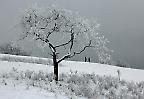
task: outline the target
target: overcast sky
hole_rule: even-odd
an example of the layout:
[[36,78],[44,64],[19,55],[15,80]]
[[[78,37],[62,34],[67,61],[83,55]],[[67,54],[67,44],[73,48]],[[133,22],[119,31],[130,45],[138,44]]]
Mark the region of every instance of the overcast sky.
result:
[[114,50],[114,55],[116,58],[128,63],[133,66],[138,67],[144,68],[144,0],[0,0],[0,44],[1,44],[9,40],[15,40],[20,31],[19,22],[22,15],[25,9],[36,3],[40,6],[45,6],[53,4],[57,5],[63,8],[65,8],[71,10],[75,12],[79,12],[81,14],[80,15],[89,17],[96,18],[101,25],[100,29],[101,29],[106,37],[111,41],[110,46],[112,47],[110,48]]

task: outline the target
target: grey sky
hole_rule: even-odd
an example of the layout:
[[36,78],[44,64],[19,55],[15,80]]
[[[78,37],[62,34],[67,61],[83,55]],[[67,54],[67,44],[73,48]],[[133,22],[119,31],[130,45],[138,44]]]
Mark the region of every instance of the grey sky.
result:
[[46,6],[51,4],[55,4],[61,7],[71,10],[75,12],[77,11],[81,14],[80,15],[94,18],[96,17],[101,25],[100,29],[104,32],[104,34],[111,42],[110,46],[111,46],[114,51],[114,55],[115,57],[127,62],[132,65],[136,67],[139,67],[144,68],[144,16],[144,0],[0,0],[0,44],[5,42],[8,40],[12,40],[16,39],[17,34],[19,34],[20,30],[19,24],[20,18],[23,12],[23,10],[29,7],[36,2],[37,2],[38,5],[42,6]]

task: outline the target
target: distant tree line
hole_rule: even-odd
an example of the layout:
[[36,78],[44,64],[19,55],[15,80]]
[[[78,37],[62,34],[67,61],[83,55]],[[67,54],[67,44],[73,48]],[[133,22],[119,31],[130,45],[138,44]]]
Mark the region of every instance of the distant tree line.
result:
[[0,52],[1,54],[5,54],[18,55],[25,56],[29,56],[32,54],[29,52],[27,52],[23,50],[20,46],[14,46],[11,42],[9,43],[5,43],[1,45],[0,46]]

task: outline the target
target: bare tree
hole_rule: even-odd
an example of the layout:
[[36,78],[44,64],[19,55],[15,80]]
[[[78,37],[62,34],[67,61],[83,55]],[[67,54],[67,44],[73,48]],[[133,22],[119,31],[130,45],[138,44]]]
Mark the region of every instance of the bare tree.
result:
[[71,11],[67,11],[67,10],[54,7],[50,7],[46,9],[36,8],[32,8],[28,10],[22,18],[22,25],[24,33],[23,38],[31,36],[34,40],[42,42],[44,45],[49,47],[50,53],[49,53],[52,57],[53,58],[54,72],[54,78],[57,82],[58,80],[58,64],[62,61],[66,59],[74,57],[76,55],[78,55],[85,51],[87,48],[91,48],[95,49],[98,54],[99,58],[104,58],[100,56],[108,55],[104,57],[109,58],[110,58],[110,55],[107,53],[104,52],[108,52],[108,48],[105,46],[107,42],[107,38],[106,40],[103,36],[99,36],[99,34],[97,32],[97,28],[98,24],[80,16],[72,13]]

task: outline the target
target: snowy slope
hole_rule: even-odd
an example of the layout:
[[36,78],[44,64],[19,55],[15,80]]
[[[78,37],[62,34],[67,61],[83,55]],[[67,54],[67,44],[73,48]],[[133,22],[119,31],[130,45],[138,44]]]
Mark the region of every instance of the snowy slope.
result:
[[46,91],[38,89],[39,88],[32,88],[27,90],[24,86],[20,86],[14,87],[10,85],[4,86],[0,85],[0,99],[69,99],[65,96],[59,95],[56,96],[55,94],[46,92]]
[[[142,77],[144,74],[144,70],[142,70],[126,68],[119,67],[107,65],[95,63],[82,62],[68,61],[63,61],[59,67],[59,73],[68,73],[72,71],[76,71],[79,73],[93,73],[97,74],[101,76],[105,75],[107,76],[111,76],[118,77],[118,74],[117,72],[119,69],[120,73],[120,78],[125,80],[128,81],[132,81],[137,82],[144,81],[144,77]],[[27,85],[26,85],[20,81],[21,82],[17,81],[17,82],[13,80],[9,79],[0,78],[0,99],[69,99],[67,96],[54,93],[46,91],[42,89],[35,87],[33,87],[27,88]],[[28,70],[37,72],[41,71],[50,73],[53,72],[53,66],[48,63],[50,65],[43,65],[47,62],[49,62],[50,61],[43,58],[29,57],[18,56],[6,55],[0,55],[0,59],[5,59],[4,58],[9,59],[13,61],[9,61],[8,60],[4,61],[1,60],[0,63],[0,74],[7,73],[8,73],[14,68],[21,71],[26,71]],[[38,62],[31,62],[34,60],[38,61],[40,60],[44,62],[44,64],[33,64]],[[86,98],[80,97],[78,98],[74,98],[77,99],[88,99]],[[22,61],[22,60],[26,60],[27,61]],[[5,82],[7,82],[6,86],[5,83]],[[19,63],[18,61],[19,59],[20,61]],[[101,98],[99,99],[103,99],[105,98]],[[15,60],[16,60],[16,62],[14,62]],[[29,63],[24,63],[27,62]],[[12,59],[16,59],[14,60]],[[105,99],[107,99],[106,97]]]
[[0,60],[7,61],[16,62],[20,62],[33,63],[39,64],[50,65],[52,64],[52,60],[48,58],[42,58],[36,57],[22,56],[13,55],[5,54],[0,54]]
[[[81,73],[94,73],[100,75],[104,75],[109,76],[109,75],[117,77],[118,75],[117,71],[119,70],[120,71],[120,75],[121,79],[125,79],[124,80],[137,82],[144,81],[144,77],[141,76],[144,75],[144,70],[135,69],[125,68],[114,66],[107,65],[95,63],[82,62],[68,61],[63,61],[59,67],[59,73],[67,73],[71,71],[77,71]],[[29,63],[17,62],[0,61],[0,73],[10,72],[9,71],[14,67],[18,69],[19,70],[24,70],[39,71],[41,70],[47,72],[53,72],[53,67],[52,65],[36,64]],[[8,57],[17,59],[21,58],[30,61],[35,59],[37,58],[29,57],[24,57],[9,55],[6,56]],[[47,61],[46,59],[42,58],[42,60]],[[2,55],[0,55],[0,56],[2,60]]]
[[[4,81],[7,82],[7,85],[5,85],[1,82],[2,80],[1,78],[0,81],[0,99],[69,99],[68,96],[66,96],[62,94],[55,93],[49,92],[40,88],[36,87],[28,87],[24,84],[18,81],[16,81],[8,79]],[[81,97],[76,97],[76,99],[85,99],[87,98]]]

